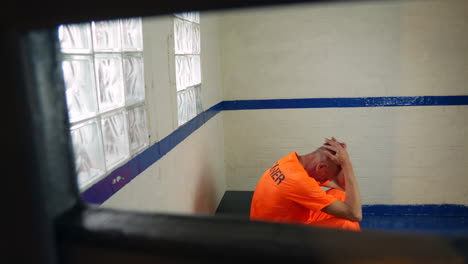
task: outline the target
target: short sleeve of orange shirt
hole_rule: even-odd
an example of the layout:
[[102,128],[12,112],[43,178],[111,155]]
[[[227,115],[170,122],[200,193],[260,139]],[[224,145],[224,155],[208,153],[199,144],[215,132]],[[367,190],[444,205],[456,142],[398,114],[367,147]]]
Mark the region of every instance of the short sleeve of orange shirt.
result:
[[308,175],[299,160],[296,152],[292,152],[280,160],[265,172],[258,182],[252,199],[250,217],[253,220],[296,223],[306,223],[309,217],[310,211],[319,211],[339,199],[322,190],[319,183]]

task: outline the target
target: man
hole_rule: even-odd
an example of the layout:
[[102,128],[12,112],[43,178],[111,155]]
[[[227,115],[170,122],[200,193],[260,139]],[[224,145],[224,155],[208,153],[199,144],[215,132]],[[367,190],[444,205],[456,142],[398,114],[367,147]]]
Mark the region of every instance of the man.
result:
[[[338,141],[333,136],[332,139],[325,139],[325,144],[313,152],[301,156],[294,152],[288,154],[266,171],[257,184],[252,201],[250,215],[250,220],[257,220],[301,224],[329,228],[336,228],[356,231],[360,230],[359,222],[362,218],[362,211],[359,190],[347,149],[346,144]],[[326,192],[319,187],[324,186],[331,188]]]

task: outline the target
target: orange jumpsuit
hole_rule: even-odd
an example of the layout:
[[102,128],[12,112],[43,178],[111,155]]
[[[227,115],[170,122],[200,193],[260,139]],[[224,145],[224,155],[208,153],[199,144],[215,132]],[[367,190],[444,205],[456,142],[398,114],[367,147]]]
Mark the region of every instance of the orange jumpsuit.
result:
[[327,191],[322,190],[318,182],[307,174],[299,160],[296,152],[292,152],[281,159],[264,173],[257,184],[252,200],[250,214],[250,219],[255,220],[309,225],[327,228],[336,228],[352,230],[356,231],[360,230],[359,223],[327,214],[321,211],[325,207],[338,200],[345,201],[345,192],[335,189],[331,189]]

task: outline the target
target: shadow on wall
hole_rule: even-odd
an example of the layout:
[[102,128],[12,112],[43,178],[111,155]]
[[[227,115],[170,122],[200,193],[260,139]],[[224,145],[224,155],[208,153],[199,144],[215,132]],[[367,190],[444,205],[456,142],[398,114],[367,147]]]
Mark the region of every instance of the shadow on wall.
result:
[[198,173],[199,177],[195,191],[194,203],[193,208],[194,213],[199,214],[207,214],[214,215],[216,208],[216,194],[215,187],[213,183],[214,176],[213,172],[210,168],[207,163],[202,161],[202,165],[200,170]]

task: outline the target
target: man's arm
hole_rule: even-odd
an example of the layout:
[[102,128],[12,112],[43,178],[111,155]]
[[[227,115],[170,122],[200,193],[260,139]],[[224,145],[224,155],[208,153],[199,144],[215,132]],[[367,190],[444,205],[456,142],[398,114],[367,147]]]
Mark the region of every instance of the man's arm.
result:
[[344,191],[346,190],[345,182],[343,170],[340,170],[339,174],[332,178],[329,183],[324,186],[326,187],[336,189],[338,189]]
[[337,153],[334,155],[328,152],[325,153],[331,160],[341,167],[343,175],[346,194],[346,198],[345,202],[341,201],[337,201],[322,209],[323,212],[343,218],[358,222],[362,220],[362,209],[359,189],[352,165],[349,159],[349,156],[346,149],[346,144],[344,147],[334,138],[331,140],[325,140],[328,145],[324,145],[324,147]]

